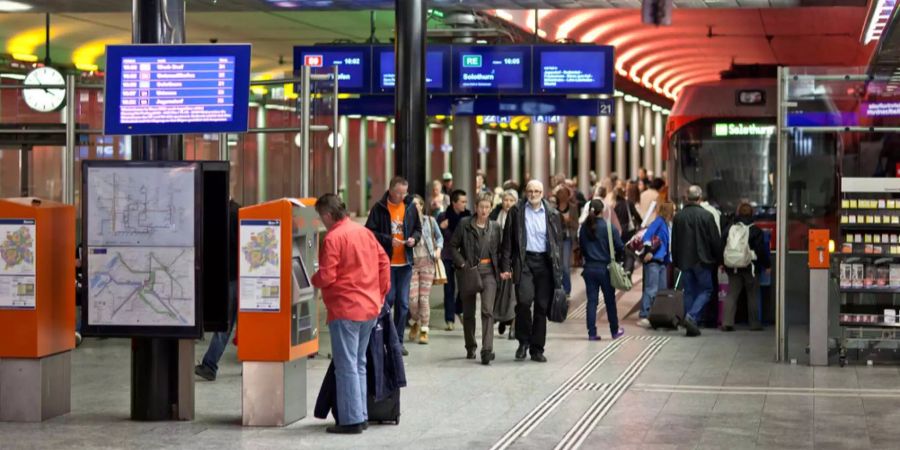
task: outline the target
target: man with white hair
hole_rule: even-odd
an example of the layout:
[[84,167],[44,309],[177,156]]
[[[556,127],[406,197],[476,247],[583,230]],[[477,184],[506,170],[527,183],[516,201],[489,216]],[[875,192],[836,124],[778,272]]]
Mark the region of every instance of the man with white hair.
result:
[[684,285],[684,300],[685,316],[683,324],[689,337],[701,335],[696,321],[713,294],[712,269],[720,265],[722,254],[721,240],[713,215],[701,207],[702,191],[698,185],[688,187],[686,204],[682,211],[676,214],[672,226],[672,253],[674,265],[680,270]]
[[502,279],[514,278],[517,290],[515,334],[520,343],[514,358],[518,361],[524,360],[529,352],[533,361],[546,362],[544,354],[546,337],[547,317],[555,289],[561,287],[562,277],[560,256],[561,250],[560,240],[562,227],[560,214],[544,198],[544,186],[539,180],[532,180],[526,186],[524,199],[510,209],[505,225],[502,245],[500,270]]

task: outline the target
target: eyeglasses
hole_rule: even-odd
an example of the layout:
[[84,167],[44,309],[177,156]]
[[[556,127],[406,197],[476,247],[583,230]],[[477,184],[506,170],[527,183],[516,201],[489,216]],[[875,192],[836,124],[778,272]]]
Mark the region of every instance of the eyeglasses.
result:
[[541,194],[544,192],[541,190],[527,190],[526,193],[530,195],[535,194]]

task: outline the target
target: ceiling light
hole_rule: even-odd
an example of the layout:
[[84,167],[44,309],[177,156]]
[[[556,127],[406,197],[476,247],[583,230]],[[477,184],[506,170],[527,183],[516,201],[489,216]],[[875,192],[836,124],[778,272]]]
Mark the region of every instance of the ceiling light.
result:
[[638,101],[639,100],[638,98],[631,95],[625,95],[624,100],[626,102],[633,103]]
[[17,53],[13,53],[12,56],[15,59],[20,61],[31,62],[35,62],[39,59],[36,55],[30,54]]
[[17,12],[26,11],[32,9],[32,6],[21,2],[4,0],[0,0],[0,12]]
[[2,73],[1,75],[0,73],[0,78],[5,78],[19,80],[24,80],[27,76],[23,74],[9,73]]
[[896,4],[896,0],[878,0],[870,2],[865,24],[863,28],[862,43],[865,45],[880,38],[886,25],[889,21],[893,13]]

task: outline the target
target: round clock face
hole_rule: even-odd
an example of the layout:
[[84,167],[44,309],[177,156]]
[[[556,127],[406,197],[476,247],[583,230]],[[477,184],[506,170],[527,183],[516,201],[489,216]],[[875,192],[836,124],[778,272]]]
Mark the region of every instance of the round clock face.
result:
[[[65,100],[65,89],[53,88],[48,88],[30,89],[26,88],[23,93],[26,104],[33,109],[40,112],[48,112],[53,111],[62,106]],[[65,85],[65,80],[61,73],[52,67],[41,67],[30,72],[25,78],[24,83],[27,86],[57,85]]]

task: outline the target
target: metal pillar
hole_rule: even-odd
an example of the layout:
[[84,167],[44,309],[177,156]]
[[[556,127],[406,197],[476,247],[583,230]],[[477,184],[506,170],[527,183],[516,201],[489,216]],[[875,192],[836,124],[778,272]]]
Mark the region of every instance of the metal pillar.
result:
[[19,152],[19,197],[28,197],[30,194],[30,184],[31,158],[32,151],[30,147],[26,145],[21,145]]
[[511,166],[509,178],[521,186],[522,181],[522,177],[520,161],[521,155],[521,138],[517,135],[513,135],[511,139]]
[[74,205],[75,200],[74,195],[74,166],[76,118],[78,99],[76,98],[75,83],[75,74],[66,74],[66,100],[65,113],[66,135],[66,145],[64,149],[62,160],[62,201],[67,204]]
[[578,189],[585,195],[589,194],[590,184],[589,174],[590,170],[590,148],[591,144],[590,137],[590,118],[586,116],[578,117],[578,171],[577,169]]
[[469,194],[471,203],[474,191],[473,148],[473,144],[476,139],[476,127],[475,118],[471,116],[456,116],[452,130],[452,171],[455,189],[460,189],[464,190]]
[[654,164],[653,169],[657,177],[665,178],[662,176],[664,170],[663,151],[664,130],[663,125],[663,119],[661,111],[656,111],[653,113],[654,125],[654,131],[655,143],[653,146],[654,159],[653,157]]
[[630,159],[629,178],[637,178],[639,169],[641,166],[641,156],[639,143],[640,133],[640,105],[636,102],[630,104],[629,142],[629,155]]
[[627,177],[626,166],[627,168],[627,159],[625,135],[626,133],[625,120],[625,105],[623,97],[616,97],[615,102],[615,132],[616,136],[615,147],[615,170],[619,177],[623,178]]
[[229,161],[230,159],[230,152],[227,144],[228,140],[228,134],[224,133],[220,133],[218,136],[217,146],[218,156],[218,160]]
[[338,135],[342,137],[335,144],[340,155],[338,163],[339,168],[337,171],[340,175],[338,187],[338,193],[346,204],[349,200],[348,184],[349,172],[349,122],[347,116],[341,116],[339,120],[339,130],[335,134],[335,140]]
[[[191,420],[194,416],[194,339],[146,338],[134,338],[132,342],[131,375],[131,419],[136,420]],[[133,0],[132,21],[133,43],[156,44],[181,44],[185,42],[185,3],[181,1],[153,0]],[[133,160],[183,160],[183,139],[181,135],[134,137]]]
[[[441,151],[443,156],[443,171],[452,173],[451,162],[451,152],[445,152],[442,147]],[[445,125],[442,129],[442,145],[450,145],[452,149],[451,138],[452,138],[450,129]],[[442,180],[443,174],[439,174],[439,177],[435,177]]]
[[359,153],[359,185],[360,207],[358,213],[360,217],[365,217],[368,212],[368,162],[367,158],[368,154],[368,120],[364,117],[360,118],[358,155]]
[[[558,173],[557,164],[557,153],[556,149],[557,143],[557,139],[548,137],[548,149],[549,147],[548,155],[549,165],[548,174],[548,178],[552,178]],[[548,184],[545,180],[545,186]]]
[[479,145],[478,149],[479,159],[478,168],[480,172],[486,173],[488,166],[488,152],[486,151],[488,148],[488,141],[487,134],[486,130],[479,129],[478,134],[478,141]]
[[556,163],[553,175],[562,174],[567,178],[571,177],[573,173],[572,166],[572,153],[568,133],[568,121],[567,117],[561,117],[557,126],[555,140],[555,145],[556,155],[555,159]]
[[529,151],[531,166],[531,179],[538,180],[542,182],[545,186],[545,191],[549,189],[550,160],[549,155],[547,128],[547,124],[534,122],[529,129],[530,147]]
[[531,151],[532,145],[532,138],[530,128],[529,131],[529,137],[524,141],[525,145],[525,155],[524,159],[525,167],[525,173],[523,174],[522,183],[520,183],[522,186],[533,178],[532,165],[532,156]]
[[396,44],[395,48],[396,64],[395,116],[397,121],[396,172],[409,180],[409,192],[422,195],[426,195],[425,167],[427,158],[423,155],[422,150],[425,146],[426,109],[425,104],[425,66],[426,0],[406,0],[395,2]]
[[611,118],[608,116],[598,116],[596,122],[597,122],[596,151],[596,173],[599,181],[610,175],[612,165]]
[[[649,106],[642,106],[643,114],[643,118],[642,122],[643,128],[644,145],[643,152],[643,166],[648,170],[654,170],[655,164],[653,143],[653,112]],[[661,173],[657,172],[653,172],[655,177],[659,177]]]
[[432,158],[435,150],[433,147],[432,131],[429,125],[426,124],[425,133],[425,145],[420,153],[425,162],[424,167],[424,176],[426,193],[430,192],[430,184],[433,179],[432,168]]
[[[265,133],[256,133],[257,159],[257,204],[268,200],[268,186],[267,142]],[[308,197],[311,174],[309,167],[309,153],[306,147],[310,146],[308,136],[304,143],[305,148],[301,148],[302,179],[303,177],[301,197]],[[262,103],[257,108],[256,122],[258,128],[262,129],[267,126],[267,122],[266,109]]]
[[505,154],[504,156],[505,148],[505,137],[503,133],[497,133],[496,140],[496,173],[497,185],[501,187],[505,180],[504,176],[505,174]]
[[776,346],[775,357],[776,361],[785,361],[788,356],[788,344],[787,325],[785,313],[787,248],[788,224],[787,220],[788,176],[788,157],[787,148],[788,132],[785,127],[786,106],[789,83],[789,69],[781,66],[778,70],[777,105],[778,110],[777,121],[777,144],[776,181],[776,209],[776,272],[775,276],[776,290],[776,325],[775,330]]
[[389,188],[390,181],[395,175],[393,164],[394,158],[393,159],[395,146],[394,143],[394,124],[392,119],[388,119],[385,125],[385,141],[384,145],[385,149],[385,165],[384,188],[385,192]]
[[[311,146],[310,131],[311,119],[310,104],[311,72],[310,67],[303,65],[301,69],[301,116],[300,120],[301,124],[301,147],[300,151],[301,167],[301,197],[308,198],[310,194],[311,176],[310,160]],[[262,196],[258,201],[263,201]],[[260,107],[261,110],[265,108]]]

